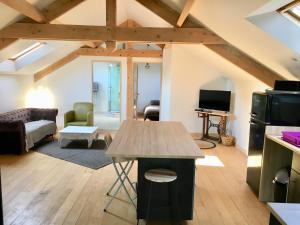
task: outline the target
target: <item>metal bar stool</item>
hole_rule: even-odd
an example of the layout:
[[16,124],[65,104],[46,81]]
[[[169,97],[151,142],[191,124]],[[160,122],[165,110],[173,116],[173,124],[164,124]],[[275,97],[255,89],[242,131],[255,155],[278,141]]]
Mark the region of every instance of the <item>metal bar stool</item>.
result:
[[[125,181],[127,181],[134,192],[136,195],[136,189],[128,176],[132,167],[134,163],[134,159],[114,157],[112,158],[113,162],[113,165],[117,175],[116,179],[110,188],[107,193],[107,195],[111,197],[111,198],[107,204],[104,209],[105,213],[109,207],[114,199],[116,199],[116,196],[119,192],[121,188],[123,188],[130,201],[130,202],[136,209],[136,204],[133,200],[137,197],[132,197],[129,192],[125,185]],[[110,134],[106,133],[104,136],[104,140],[106,144],[107,148],[109,147],[112,142],[112,138]],[[117,189],[112,193],[114,194],[110,193],[115,189]],[[122,163],[126,163],[124,167]],[[120,184],[117,186],[118,182]]]
[[[170,212],[174,215],[171,217],[176,218],[179,212],[178,213],[177,198],[177,187],[175,187],[176,193],[174,197],[170,195],[171,189],[170,184],[175,181],[177,180],[177,175],[174,171],[166,169],[152,169],[147,171],[146,171],[144,175],[145,179],[150,183],[148,200],[147,204],[146,219],[147,221],[149,219],[151,206],[152,191],[152,187],[153,183],[168,183],[169,185],[169,191],[168,189],[169,196],[169,200],[172,211]],[[175,208],[176,212],[174,212],[173,208]],[[172,197],[176,198],[172,200]]]

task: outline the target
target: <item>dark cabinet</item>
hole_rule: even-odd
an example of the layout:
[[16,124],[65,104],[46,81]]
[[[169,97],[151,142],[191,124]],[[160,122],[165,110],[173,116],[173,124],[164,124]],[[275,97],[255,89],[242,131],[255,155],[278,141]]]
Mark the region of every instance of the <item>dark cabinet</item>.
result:
[[291,171],[291,175],[290,180],[288,194],[288,202],[291,203],[300,203],[300,175],[299,173],[292,169]]
[[293,153],[292,167],[291,171],[289,187],[288,194],[288,202],[293,203],[300,203],[300,155],[296,153]]

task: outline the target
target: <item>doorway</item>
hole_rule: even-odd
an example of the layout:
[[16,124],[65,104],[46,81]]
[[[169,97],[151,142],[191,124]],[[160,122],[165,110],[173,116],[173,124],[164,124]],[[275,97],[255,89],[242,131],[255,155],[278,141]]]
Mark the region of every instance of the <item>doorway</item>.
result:
[[93,69],[93,81],[92,90],[93,94],[94,114],[94,121],[95,125],[104,130],[118,130],[120,126],[120,84],[121,74],[120,63],[116,62],[106,62],[94,61],[92,65]]
[[[151,105],[152,101],[160,102],[161,90],[161,67],[162,67],[161,63],[135,63],[134,66],[134,116],[136,120],[144,120],[144,118],[147,106]],[[159,116],[159,107],[157,110]]]

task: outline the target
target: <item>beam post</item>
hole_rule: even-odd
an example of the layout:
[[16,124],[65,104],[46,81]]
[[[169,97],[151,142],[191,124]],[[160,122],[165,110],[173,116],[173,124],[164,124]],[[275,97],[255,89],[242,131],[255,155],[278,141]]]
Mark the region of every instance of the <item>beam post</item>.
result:
[[[106,26],[109,27],[115,28],[117,25],[117,5],[116,0],[106,0]],[[112,51],[114,51],[115,50],[117,46],[116,41],[106,41],[106,48]]]
[[132,57],[127,57],[127,120],[133,120],[134,116],[134,83],[133,66],[133,61]]

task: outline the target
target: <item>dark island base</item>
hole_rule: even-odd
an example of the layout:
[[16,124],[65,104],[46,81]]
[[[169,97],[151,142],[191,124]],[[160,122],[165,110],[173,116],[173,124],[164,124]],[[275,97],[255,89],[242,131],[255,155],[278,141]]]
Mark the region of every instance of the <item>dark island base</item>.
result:
[[[195,159],[158,159],[154,158],[152,159],[148,158],[146,159],[138,159],[138,186],[137,193],[138,191],[137,202],[137,219],[164,220],[193,220],[194,195],[195,171]],[[168,184],[152,183],[151,203],[150,210],[148,213],[149,217],[147,219],[147,210],[149,195],[150,182],[144,178],[144,174],[148,169],[163,168],[172,170],[177,173],[177,180]]]

